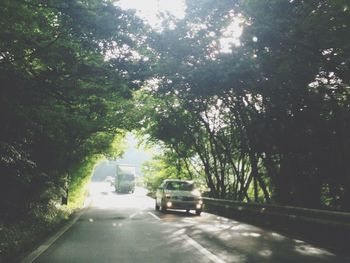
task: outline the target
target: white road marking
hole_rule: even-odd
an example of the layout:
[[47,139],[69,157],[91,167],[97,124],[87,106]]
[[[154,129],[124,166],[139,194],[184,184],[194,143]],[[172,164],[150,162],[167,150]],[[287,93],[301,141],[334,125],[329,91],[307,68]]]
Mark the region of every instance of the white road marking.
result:
[[41,245],[35,250],[30,254],[24,258],[21,262],[22,263],[31,263],[33,262],[44,252],[60,237],[71,227],[74,225],[84,212],[85,211],[81,211],[73,220],[68,223],[53,236]]
[[181,235],[181,237],[185,240],[191,245],[208,258],[213,262],[218,263],[225,263],[225,261],[224,261],[212,253],[202,246],[197,242],[188,236],[186,235]]
[[[219,258],[219,257],[212,253],[201,245],[196,241],[188,236],[189,235],[184,234],[186,231],[187,230],[183,228],[178,230],[171,235],[173,237],[179,237],[183,239],[189,244],[195,248],[201,253],[204,255],[213,262],[218,263],[226,263],[225,261]],[[158,220],[162,220],[159,217],[151,212],[148,212],[148,215],[149,214]]]
[[130,215],[129,218],[133,218],[134,217],[138,214],[140,213],[134,213]]
[[156,215],[151,212],[149,212],[147,213],[156,219],[159,220],[161,220],[161,218],[160,218]]

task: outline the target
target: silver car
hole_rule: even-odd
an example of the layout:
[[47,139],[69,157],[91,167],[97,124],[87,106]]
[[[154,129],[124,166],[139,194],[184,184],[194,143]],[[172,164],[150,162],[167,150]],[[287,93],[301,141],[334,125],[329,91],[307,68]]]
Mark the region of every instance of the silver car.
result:
[[182,209],[188,212],[195,209],[196,215],[200,215],[203,207],[203,203],[201,195],[199,191],[195,189],[194,185],[192,181],[171,179],[165,179],[156,192],[155,209],[160,210],[164,212],[168,209]]

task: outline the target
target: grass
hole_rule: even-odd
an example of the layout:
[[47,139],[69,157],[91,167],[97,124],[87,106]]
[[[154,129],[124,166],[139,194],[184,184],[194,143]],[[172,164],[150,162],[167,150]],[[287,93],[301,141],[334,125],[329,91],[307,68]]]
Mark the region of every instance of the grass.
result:
[[5,223],[0,220],[0,262],[18,262],[27,254],[35,249],[40,243],[51,235],[61,227],[70,217],[74,212],[82,208],[85,199],[87,195],[87,187],[90,181],[93,170],[95,165],[99,159],[98,155],[85,160],[85,162],[79,166],[72,172],[69,190],[69,198],[68,205],[61,205],[53,201],[41,209],[21,219]]
[[58,229],[70,216],[70,212],[66,209],[56,209],[55,211],[51,210],[51,216],[33,215],[15,222],[0,223],[0,262],[17,262],[28,252],[34,249],[39,243],[50,235],[54,231]]

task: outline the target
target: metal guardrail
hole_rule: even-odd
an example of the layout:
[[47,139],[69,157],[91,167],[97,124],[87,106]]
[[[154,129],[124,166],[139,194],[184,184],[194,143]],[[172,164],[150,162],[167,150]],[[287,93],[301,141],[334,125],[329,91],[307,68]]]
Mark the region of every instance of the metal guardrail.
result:
[[210,198],[203,198],[204,202],[208,205],[227,206],[227,208],[231,208],[235,209],[239,211],[248,209],[254,211],[258,213],[276,213],[285,214],[290,216],[294,216],[307,217],[313,219],[324,220],[341,223],[350,224],[350,212],[326,211],[328,210],[311,209],[298,207],[275,205],[268,204],[248,203],[244,203],[230,200],[226,200]]
[[338,212],[314,209],[301,208],[297,207],[274,205],[268,204],[244,203],[228,200],[209,198],[203,198],[205,209],[213,213],[265,227],[303,238],[340,251],[349,254],[350,234],[350,213],[346,212]]

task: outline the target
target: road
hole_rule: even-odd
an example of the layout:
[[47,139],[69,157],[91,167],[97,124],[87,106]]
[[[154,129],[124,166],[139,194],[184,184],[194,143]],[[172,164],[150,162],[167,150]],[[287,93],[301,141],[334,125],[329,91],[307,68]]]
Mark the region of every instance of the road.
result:
[[52,244],[41,246],[46,249],[33,261],[37,263],[74,262],[129,262],[155,263],[160,262],[213,262],[217,263],[226,262],[252,263],[273,262],[284,263],[295,262],[302,263],[315,262],[320,263],[327,262],[350,262],[349,258],[345,258],[299,240],[288,238],[280,234],[237,221],[228,219],[207,213],[197,216],[180,211],[170,211],[164,214],[154,210],[154,200],[146,196],[145,190],[140,188],[133,194],[116,194],[110,184],[103,182],[93,182],[91,186],[91,205],[80,216],[74,224],[68,229]]

